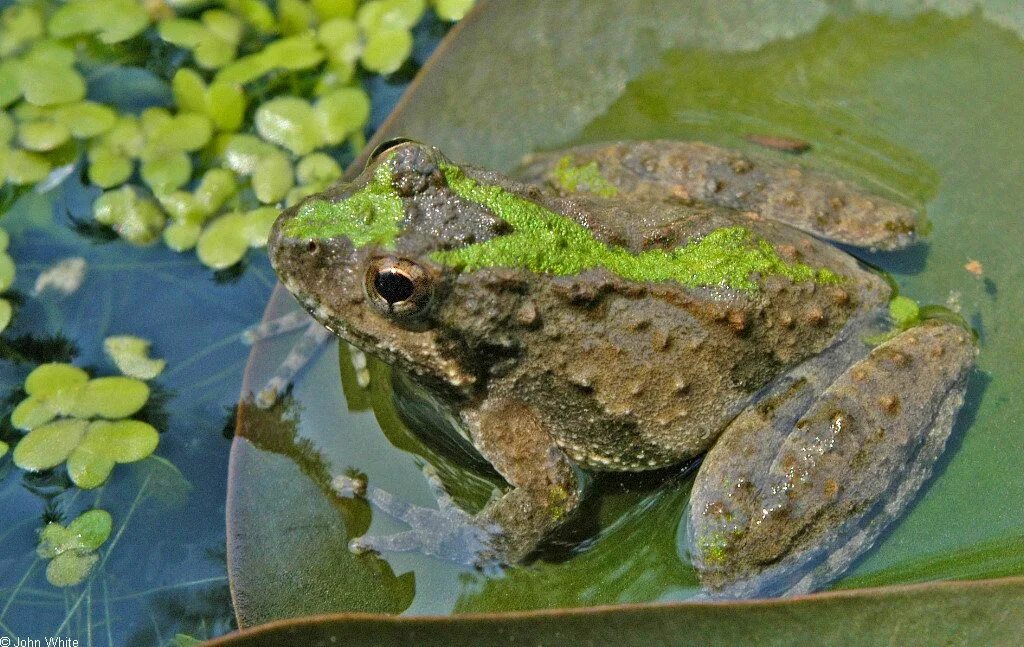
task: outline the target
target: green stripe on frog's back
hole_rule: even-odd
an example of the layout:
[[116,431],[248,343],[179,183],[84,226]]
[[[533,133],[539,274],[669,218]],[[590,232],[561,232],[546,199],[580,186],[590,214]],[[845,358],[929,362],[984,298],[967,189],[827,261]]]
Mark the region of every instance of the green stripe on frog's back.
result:
[[345,236],[358,248],[370,244],[374,244],[391,247],[400,232],[404,213],[404,203],[392,184],[393,170],[393,159],[388,159],[381,162],[365,187],[340,201],[310,200],[301,204],[295,216],[284,225],[283,232],[290,237],[324,239]]
[[[787,263],[768,242],[755,236],[750,230],[738,226],[715,229],[701,239],[672,250],[651,250],[637,253],[598,241],[591,232],[571,219],[496,186],[481,185],[452,164],[442,164],[442,170],[451,189],[463,199],[480,204],[511,225],[513,232],[457,249],[432,253],[434,261],[469,272],[489,267],[511,267],[558,275],[574,275],[588,269],[604,268],[632,281],[674,281],[689,287],[723,286],[742,291],[754,291],[759,287],[752,276],[783,275],[794,281],[838,282],[841,278],[826,269],[815,269],[801,263]],[[392,184],[393,160],[382,161],[365,187],[340,201],[311,200],[302,204],[293,218],[283,227],[289,237],[326,239],[344,235],[358,248],[370,244],[392,247],[401,230],[404,214],[404,203]]]
[[439,263],[471,271],[491,267],[510,267],[558,275],[574,275],[588,269],[605,268],[626,279],[638,281],[674,281],[689,287],[723,286],[747,292],[759,289],[754,276],[782,275],[794,281],[812,280],[824,283],[837,283],[841,277],[826,269],[816,269],[801,263],[789,263],[782,259],[770,243],[757,237],[748,229],[738,226],[715,229],[702,238],[672,250],[650,250],[638,253],[598,241],[591,231],[569,218],[506,191],[500,187],[483,185],[468,177],[457,166],[444,164],[442,170],[451,189],[462,198],[483,205],[512,226],[512,233],[457,249],[435,252],[431,257]]

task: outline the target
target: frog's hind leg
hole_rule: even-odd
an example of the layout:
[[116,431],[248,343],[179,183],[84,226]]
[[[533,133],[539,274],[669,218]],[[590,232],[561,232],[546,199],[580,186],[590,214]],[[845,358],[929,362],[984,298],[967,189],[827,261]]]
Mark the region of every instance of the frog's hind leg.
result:
[[822,238],[859,247],[890,250],[906,247],[915,240],[920,218],[914,208],[874,194],[843,180],[762,154],[735,151],[697,142],[659,140],[589,145],[558,152],[537,154],[526,159],[518,175],[527,182],[551,188],[563,194],[582,192],[606,197],[625,196],[656,200],[670,199],[716,205],[736,210],[756,213],[765,218],[784,223]]
[[949,437],[977,351],[967,331],[954,324],[932,321],[903,332],[848,367],[819,395],[798,380],[736,417],[704,460],[693,487],[687,534],[694,563],[708,596],[734,598],[807,593],[823,587],[840,575],[904,511],[929,476]]

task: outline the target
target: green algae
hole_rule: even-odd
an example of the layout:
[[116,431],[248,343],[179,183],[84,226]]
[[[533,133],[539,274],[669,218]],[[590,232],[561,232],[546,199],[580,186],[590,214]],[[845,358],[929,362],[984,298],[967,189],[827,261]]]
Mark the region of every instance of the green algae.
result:
[[553,171],[553,180],[559,188],[569,192],[585,191],[603,197],[609,198],[618,195],[618,189],[606,178],[602,175],[595,161],[582,165],[574,165],[572,155],[566,155],[559,160]]
[[392,184],[392,160],[384,160],[374,172],[368,185],[340,202],[330,202],[322,200],[309,201],[300,206],[295,216],[284,227],[284,233],[294,238],[327,238],[345,236],[357,247],[373,244],[390,246],[401,231],[399,227],[404,215],[404,204]]
[[[686,245],[672,250],[651,250],[637,253],[596,240],[592,232],[569,218],[495,186],[483,185],[466,176],[455,164],[440,165],[450,188],[461,198],[482,205],[512,226],[512,233],[457,249],[434,252],[430,257],[437,262],[469,272],[490,267],[509,267],[557,275],[574,275],[589,269],[603,268],[631,281],[673,281],[691,287],[721,286],[748,292],[757,290],[756,276],[782,275],[795,282],[812,280],[824,283],[837,283],[841,278],[830,271],[784,261],[770,243],[740,226],[719,228]],[[404,204],[392,184],[392,161],[387,159],[380,164],[365,187],[339,202],[316,200],[303,204],[284,228],[284,233],[294,238],[316,238],[347,237],[356,248],[371,244],[391,247],[400,233]]]
[[490,267],[511,267],[558,275],[573,275],[589,269],[607,269],[624,278],[637,281],[674,281],[689,287],[722,286],[741,291],[755,291],[758,286],[754,276],[782,275],[795,282],[813,280],[824,283],[837,283],[841,278],[829,271],[783,260],[769,242],[759,238],[744,227],[724,227],[712,231],[702,238],[672,250],[652,250],[636,253],[598,241],[591,231],[569,218],[494,186],[485,186],[468,177],[455,165],[442,165],[449,186],[461,197],[484,206],[513,226],[512,233],[458,249],[436,252],[431,256],[435,261],[469,271]]

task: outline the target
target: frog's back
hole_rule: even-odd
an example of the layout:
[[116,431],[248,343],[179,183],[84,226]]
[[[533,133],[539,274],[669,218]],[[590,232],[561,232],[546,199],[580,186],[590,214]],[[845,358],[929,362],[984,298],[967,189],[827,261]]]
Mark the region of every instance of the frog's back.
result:
[[[609,199],[576,195],[567,199],[545,194],[537,200],[583,225],[601,242],[654,262],[695,253],[694,273],[666,281],[654,267],[651,281],[616,267],[602,267],[567,276],[542,275],[524,283],[531,325],[521,346],[525,353],[508,379],[509,391],[533,404],[570,457],[591,469],[640,470],[666,466],[708,450],[724,426],[764,387],[796,365],[828,348],[842,335],[859,329],[889,296],[886,282],[838,249],[787,226],[746,213],[720,207],[641,199]],[[737,264],[756,269],[744,275],[750,281],[728,284],[738,275],[720,268],[725,278],[701,274],[711,265]]]

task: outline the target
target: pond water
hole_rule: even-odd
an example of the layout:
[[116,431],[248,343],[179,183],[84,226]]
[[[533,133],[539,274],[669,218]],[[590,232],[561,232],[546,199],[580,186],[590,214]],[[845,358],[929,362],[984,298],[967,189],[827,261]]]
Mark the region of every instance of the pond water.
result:
[[[107,482],[95,491],[74,488],[61,468],[32,477],[13,465],[10,453],[0,459],[0,636],[39,640],[59,636],[86,645],[170,645],[178,633],[204,639],[229,632],[236,624],[227,580],[224,525],[228,459],[234,428],[234,413],[250,348],[242,334],[259,321],[277,280],[262,249],[250,250],[238,268],[215,274],[192,254],[177,254],[161,244],[146,248],[84,236],[75,223],[90,223],[98,189],[83,185],[81,164],[59,187],[44,194],[23,194],[0,222],[11,238],[9,252],[18,266],[13,290],[24,302],[0,340],[2,359],[27,347],[24,335],[31,335],[41,350],[53,349],[59,337],[74,345],[73,362],[101,376],[119,373],[103,352],[103,338],[126,333],[151,340],[153,356],[166,359],[167,369],[151,383],[154,423],[161,435],[155,456],[134,464],[116,466]],[[92,506],[110,511],[114,528],[85,584],[61,589],[46,581],[47,560],[36,555],[40,528],[49,520],[67,523]],[[135,114],[153,105],[170,106],[174,102],[167,84],[140,68],[122,68],[90,78],[90,98]],[[25,396],[21,388],[33,364],[0,361],[1,437],[13,446],[20,435],[9,426],[10,411]],[[52,289],[34,295],[36,277],[69,257],[84,259],[87,273],[79,289],[68,296]],[[369,132],[387,116],[409,81],[405,71],[390,78],[375,76],[365,79],[373,101]],[[413,60],[422,65],[444,32],[443,24],[432,18],[419,24]]]
[[[891,275],[907,297],[959,310],[977,331],[982,355],[949,450],[910,513],[835,586],[843,587],[1024,573],[1024,480],[1019,478],[1024,438],[1015,428],[1022,418],[1019,328],[1024,302],[1016,283],[1024,271],[1017,248],[1023,239],[1024,161],[1024,91],[1022,30],[1012,17],[908,11],[896,16],[861,12],[842,4],[814,16],[795,17],[786,37],[724,51],[710,47],[649,47],[642,65],[623,82],[613,100],[566,134],[547,135],[547,149],[581,142],[662,137],[703,140],[749,150],[748,133],[798,137],[812,145],[799,161],[854,180],[926,210],[933,229],[924,244],[898,254],[852,252]],[[377,486],[425,506],[434,501],[419,471],[425,458],[436,465],[456,497],[471,507],[485,501],[493,484],[470,460],[449,456],[420,441],[408,427],[429,427],[406,400],[393,398],[387,368],[370,360],[368,387],[361,386],[348,348],[332,348],[304,376],[282,408],[242,416],[246,437],[234,455],[232,556],[240,613],[252,622],[303,612],[342,610],[424,613],[506,610],[686,599],[695,593],[695,574],[688,564],[679,529],[691,483],[685,474],[660,473],[657,478],[603,478],[599,495],[579,523],[557,538],[541,560],[494,577],[418,555],[353,558],[344,548],[350,537],[396,532],[402,527],[365,506],[330,494],[329,477],[347,470],[361,471]],[[256,348],[249,385],[257,387],[287,349],[284,340]],[[418,126],[415,101],[389,133],[431,139],[431,126]],[[281,577],[304,591],[284,600]],[[294,306],[282,295],[269,310],[278,315]],[[509,159],[482,146],[472,159]],[[441,139],[457,140],[450,129],[436,127]],[[478,115],[472,110],[455,121],[472,124]]]

